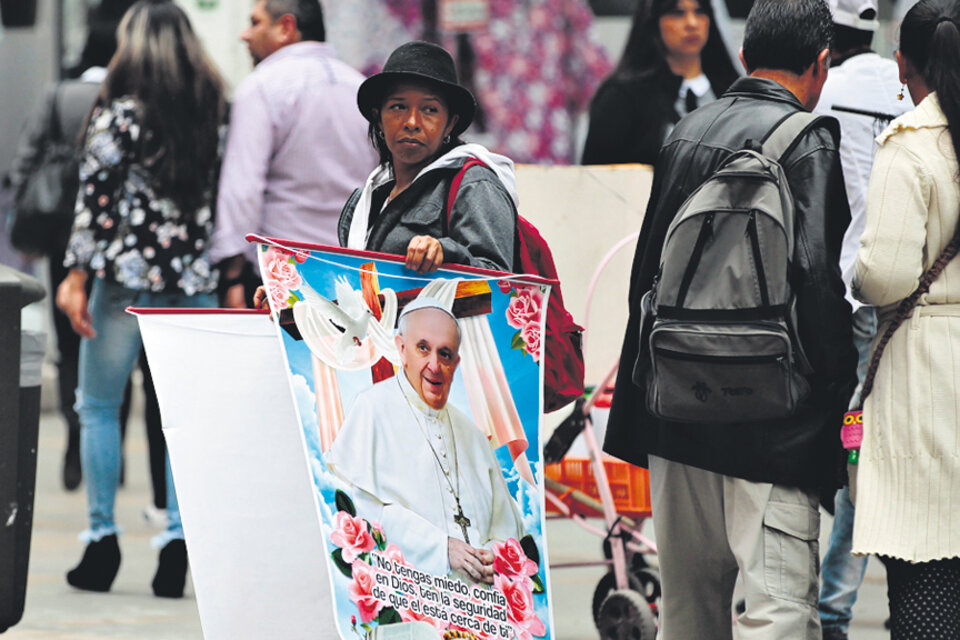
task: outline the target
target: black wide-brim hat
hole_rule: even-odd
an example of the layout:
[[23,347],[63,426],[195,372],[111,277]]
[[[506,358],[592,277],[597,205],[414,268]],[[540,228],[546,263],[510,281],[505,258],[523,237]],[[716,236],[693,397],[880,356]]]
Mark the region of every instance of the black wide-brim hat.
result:
[[459,115],[459,119],[450,135],[457,136],[469,127],[476,113],[476,102],[473,94],[459,83],[454,62],[450,54],[437,44],[421,41],[413,41],[404,44],[393,51],[387,60],[382,71],[366,79],[358,88],[357,103],[360,111],[368,121],[374,122],[373,109],[381,108],[387,87],[404,80],[423,81],[438,86],[446,100],[450,113]]

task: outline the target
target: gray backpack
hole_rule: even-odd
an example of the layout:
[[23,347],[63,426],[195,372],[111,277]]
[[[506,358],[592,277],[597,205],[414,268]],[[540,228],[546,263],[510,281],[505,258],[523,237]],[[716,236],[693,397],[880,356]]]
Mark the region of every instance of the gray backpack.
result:
[[646,383],[648,408],[655,416],[672,421],[711,424],[774,420],[792,415],[810,390],[803,374],[811,372],[796,335],[795,300],[789,276],[794,248],[794,200],[779,160],[819,118],[801,111],[786,118],[770,132],[759,151],[748,148],[734,153],[682,204],[667,231],[657,278],[642,302],[641,336],[649,326],[649,362],[638,362],[633,377],[638,384]]

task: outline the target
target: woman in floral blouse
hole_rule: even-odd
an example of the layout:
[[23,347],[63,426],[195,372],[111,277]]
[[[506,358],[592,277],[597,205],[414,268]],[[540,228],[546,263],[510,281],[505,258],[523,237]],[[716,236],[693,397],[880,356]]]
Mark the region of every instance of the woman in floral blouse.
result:
[[[57,303],[82,337],[77,408],[81,422],[81,457],[87,482],[90,528],[82,536],[88,543],[80,564],[66,575],[71,586],[92,591],[108,591],[121,564],[114,510],[120,467],[119,411],[124,389],[142,346],[136,319],[125,313],[125,307],[215,307],[216,274],[206,257],[212,225],[213,194],[220,157],[220,131],[226,109],[222,82],[182,10],[170,0],[140,0],[127,12],[118,30],[118,46],[86,130],[74,227],[63,264],[71,270],[57,291]],[[178,507],[168,463],[167,470],[168,529],[159,537],[160,561],[152,586],[156,596],[182,597],[187,561]],[[88,276],[94,278],[89,302],[83,288]]]

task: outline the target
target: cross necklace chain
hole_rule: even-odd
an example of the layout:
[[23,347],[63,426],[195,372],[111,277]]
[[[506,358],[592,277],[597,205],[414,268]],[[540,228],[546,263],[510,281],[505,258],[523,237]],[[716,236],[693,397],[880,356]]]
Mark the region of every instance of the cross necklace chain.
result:
[[460,502],[460,482],[458,458],[455,437],[453,441],[453,470],[456,475],[456,488],[450,478],[450,472],[445,466],[432,443],[426,428],[421,422],[415,408],[410,402],[401,385],[401,390],[414,418],[431,451],[454,498],[456,505],[456,513],[453,520],[461,529],[465,543],[469,544],[468,527],[472,524],[470,519],[465,515]]

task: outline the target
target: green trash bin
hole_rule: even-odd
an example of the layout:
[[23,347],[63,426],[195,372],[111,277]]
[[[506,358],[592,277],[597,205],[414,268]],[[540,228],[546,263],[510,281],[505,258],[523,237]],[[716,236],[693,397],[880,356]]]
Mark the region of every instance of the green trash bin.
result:
[[44,297],[45,290],[38,280],[0,264],[0,634],[20,621],[24,608],[32,526],[40,408],[40,374],[46,339],[42,332],[21,331],[20,312],[23,307]]

